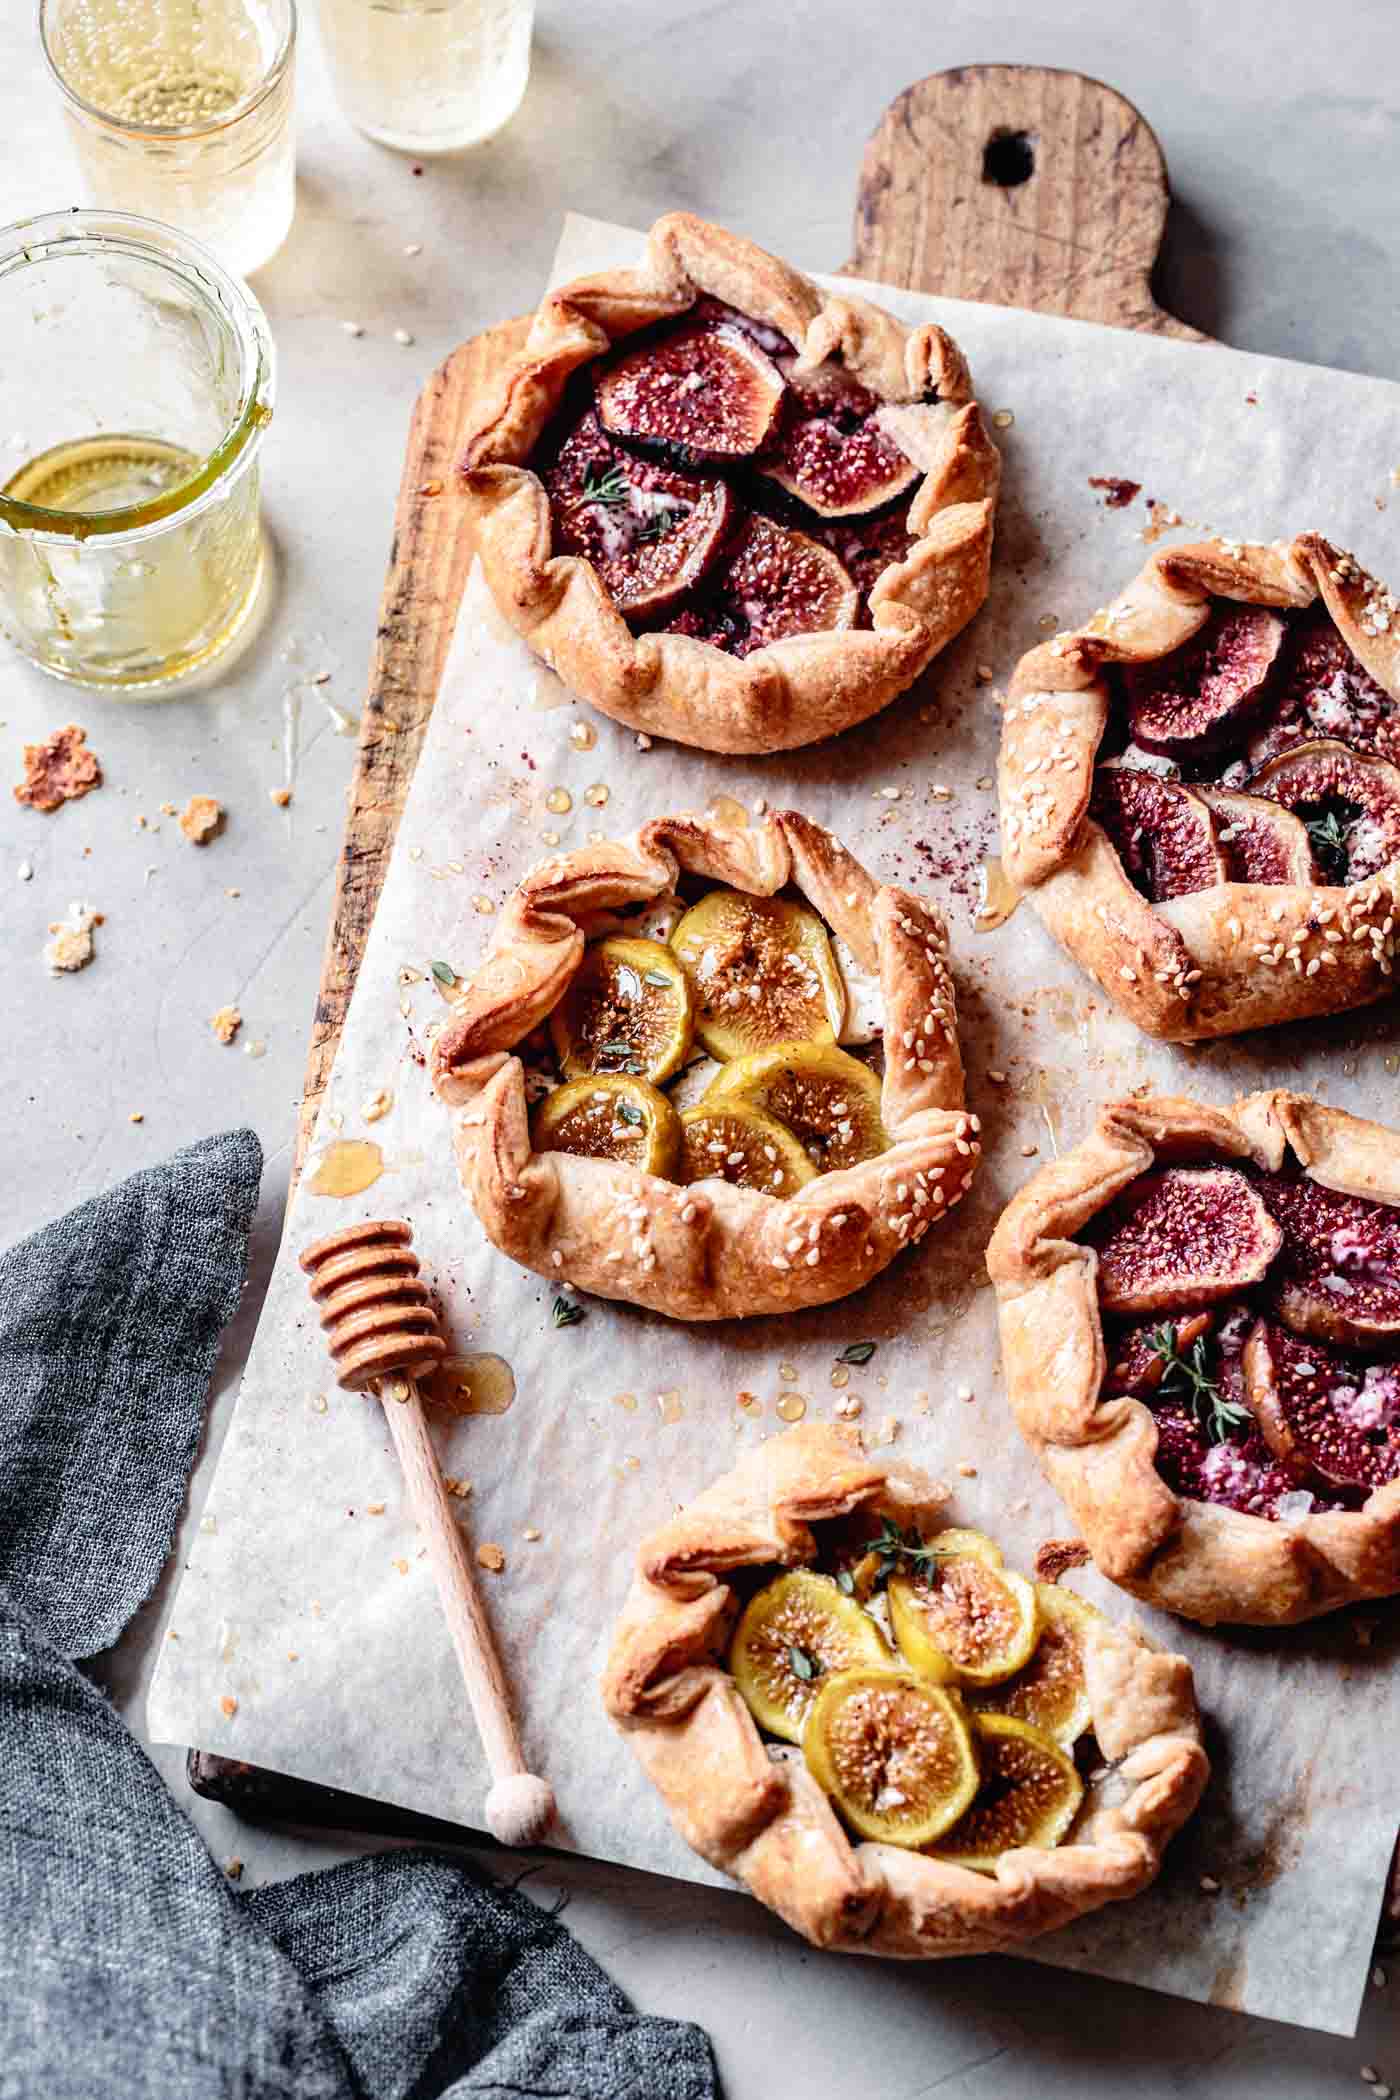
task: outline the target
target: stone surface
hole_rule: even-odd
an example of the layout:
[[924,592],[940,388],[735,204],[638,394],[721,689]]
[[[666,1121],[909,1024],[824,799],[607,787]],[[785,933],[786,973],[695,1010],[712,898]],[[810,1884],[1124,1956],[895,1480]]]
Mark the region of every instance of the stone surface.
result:
[[[0,656],[0,750],[18,780],[21,745],[72,719],[85,724],[106,776],[104,788],[48,818],[0,799],[6,1156],[2,1229],[6,1239],[178,1145],[238,1119],[257,1126],[269,1156],[251,1288],[224,1352],[197,1513],[273,1256],[353,747],[328,709],[356,714],[374,628],[408,412],[424,373],[464,335],[534,302],[568,205],[634,224],[673,204],[705,211],[817,268],[845,259],[860,151],[890,97],[918,75],[969,60],[1012,57],[1106,77],[1140,104],[1161,135],[1177,197],[1159,290],[1170,310],[1236,346],[1388,374],[1393,368],[1393,200],[1400,167],[1400,107],[1379,55],[1394,43],[1387,0],[1352,0],[1341,36],[1293,0],[1189,17],[1084,0],[1074,8],[970,4],[949,15],[893,0],[870,36],[836,5],[627,8],[543,5],[531,89],[519,118],[496,143],[413,174],[411,162],[359,139],[334,112],[310,21],[301,58],[298,216],[286,248],[257,278],[280,351],[280,402],[266,448],[266,510],[278,561],[265,629],[207,696],[133,707],[69,692]],[[1343,2100],[1363,2059],[1394,2078],[1400,2044],[1387,1993],[1371,1997],[1358,2044],[1316,2037],[1021,1963],[987,1960],[942,1969],[819,1958],[746,1899],[567,1860],[549,1864],[527,1884],[542,1902],[567,1892],[571,1925],[645,2009],[698,2017],[711,2029],[731,2100],[866,2093],[873,2077],[888,2100],[941,2091],[951,2100],[1165,2099],[1186,2089],[1206,2100]],[[74,196],[29,8],[9,7],[0,23],[0,220],[66,205]],[[193,1801],[215,1857],[242,1856],[245,1886],[346,1855],[346,1839],[263,1833]],[[38,960],[48,924],[80,895],[105,914],[99,962],[80,976],[52,981]],[[103,1673],[135,1720],[165,1591],[145,1611]],[[212,792],[229,811],[224,832],[196,856],[160,805]],[[283,695],[301,672],[301,751],[289,806],[270,800],[285,783]],[[221,1049],[206,1017],[232,1001],[246,1016],[238,1044]],[[156,1756],[187,1805],[178,1753]]]

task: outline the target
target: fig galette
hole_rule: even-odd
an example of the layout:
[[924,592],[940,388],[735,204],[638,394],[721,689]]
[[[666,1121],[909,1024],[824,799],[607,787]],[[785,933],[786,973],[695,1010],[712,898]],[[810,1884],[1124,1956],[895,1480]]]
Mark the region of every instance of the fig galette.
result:
[[643,1544],[603,1680],[604,1703],[688,1844],[820,1947],[917,1960],[1008,1949],[1151,1884],[1168,1841],[1194,1811],[1208,1776],[1190,1669],[1064,1590],[1014,1574],[989,1538],[940,1523],[945,1491],[909,1469],[877,1462],[834,1426],[810,1423],[763,1442]]
[[1078,1524],[1100,1571],[1136,1596],[1203,1623],[1287,1624],[1306,1620],[1353,1601],[1400,1593],[1400,1135],[1296,1093],[1253,1093],[1225,1112],[1172,1096],[1126,1100],[1102,1108],[1090,1138],[1030,1180],[1001,1216],[986,1261],[996,1289],[1008,1393],[1019,1427]]
[[1268,547],[1215,540],[1157,551],[1125,592],[1079,631],[1059,635],[1024,656],[1014,675],[1003,721],[1000,780],[1004,867],[1012,884],[1029,894],[1043,922],[1126,1015],[1152,1036],[1185,1042],[1357,1007],[1391,990],[1400,866],[1400,606],[1351,558],[1314,533]]
[[543,1276],[689,1320],[777,1313],[842,1297],[864,1284],[963,1199],[980,1157],[977,1119],[967,1114],[943,919],[905,891],[879,886],[827,831],[790,811],[742,828],[699,813],[649,822],[632,841],[599,844],[541,862],[509,898],[486,956],[433,1045],[433,1085],[450,1108],[459,1173],[488,1236],[499,1249]]
[[503,614],[576,693],[630,727],[717,752],[765,752],[808,744],[868,718],[904,690],[979,609],[987,593],[1000,457],[985,432],[962,354],[938,326],[906,327],[855,294],[828,292],[752,244],[686,213],[657,220],[641,268],[576,280],[548,297],[536,313],[524,348],[472,415],[460,488],[486,579]]

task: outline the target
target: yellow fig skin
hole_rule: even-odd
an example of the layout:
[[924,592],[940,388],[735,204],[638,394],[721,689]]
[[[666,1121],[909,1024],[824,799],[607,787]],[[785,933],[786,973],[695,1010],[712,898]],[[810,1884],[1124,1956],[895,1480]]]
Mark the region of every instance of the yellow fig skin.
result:
[[1088,1601],[1054,1583],[1035,1585],[1040,1627],[1036,1648],[1023,1669],[996,1687],[969,1687],[967,1702],[979,1712],[1003,1712],[1032,1726],[1066,1749],[1091,1727],[1093,1716],[1083,1672],[1083,1638],[1088,1628],[1104,1618]]
[[[829,1577],[804,1569],[779,1577],[754,1595],[742,1613],[732,1638],[728,1661],[735,1684],[762,1729],[789,1742],[800,1743],[808,1713],[826,1679],[859,1664],[888,1667],[892,1662],[891,1652],[877,1623]],[[811,1678],[801,1677],[790,1658],[794,1647],[816,1667]]]
[[887,1588],[891,1625],[898,1647],[908,1662],[933,1681],[970,1687],[998,1684],[1022,1669],[1033,1653],[1040,1626],[1035,1589],[1024,1577],[973,1552],[954,1552],[933,1564],[929,1578],[898,1573],[890,1576]]
[[682,1147],[678,1179],[687,1184],[715,1177],[784,1200],[816,1177],[817,1171],[796,1139],[782,1125],[743,1103],[718,1102],[710,1106],[708,1095],[697,1106],[681,1115]]
[[890,1141],[881,1118],[881,1082],[871,1068],[833,1044],[787,1042],[731,1060],[708,1086],[704,1101],[740,1100],[783,1123],[803,1145],[822,1171],[840,1171],[875,1157],[889,1149]]
[[849,1827],[861,1837],[917,1849],[932,1843],[959,1820],[972,1803],[979,1784],[979,1766],[968,1717],[959,1696],[907,1670],[856,1668],[829,1677],[810,1708],[802,1746],[808,1767]]
[[1008,1714],[973,1714],[971,1727],[987,1793],[974,1801],[959,1822],[927,1849],[942,1862],[994,1874],[999,1859],[1008,1851],[1030,1847],[1053,1850],[1068,1833],[1083,1800],[1083,1784],[1071,1758],[1056,1742]]
[[671,1181],[678,1178],[683,1149],[682,1122],[668,1098],[647,1082],[628,1075],[597,1075],[571,1081],[553,1091],[539,1104],[532,1119],[531,1134],[534,1150],[613,1160]]
[[696,1034],[710,1055],[723,1062],[787,1041],[833,1044],[845,1018],[845,991],[824,924],[810,909],[785,899],[753,897],[727,888],[715,888],[688,911],[673,930],[670,943],[689,980],[694,1004]]
[[565,1079],[615,1075],[639,1077],[658,1087],[682,1069],[695,1034],[691,984],[667,945],[640,938],[612,937],[590,944],[571,984],[549,1017],[549,1030]]

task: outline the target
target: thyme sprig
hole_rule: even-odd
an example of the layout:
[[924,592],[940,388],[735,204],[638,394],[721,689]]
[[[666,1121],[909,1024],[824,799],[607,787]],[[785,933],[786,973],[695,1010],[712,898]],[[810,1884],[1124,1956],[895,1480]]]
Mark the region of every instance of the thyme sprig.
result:
[[620,466],[613,465],[601,472],[592,467],[585,473],[581,491],[584,499],[610,509],[620,507],[628,502],[631,492],[630,485]]
[[1351,826],[1341,822],[1335,810],[1328,810],[1324,815],[1307,820],[1305,827],[1312,845],[1324,858],[1345,861],[1348,851],[1348,838]]
[[926,1544],[916,1527],[901,1528],[891,1516],[882,1517],[882,1532],[868,1543],[867,1550],[880,1559],[875,1578],[877,1583],[884,1582],[906,1562],[915,1570],[931,1570],[937,1562],[952,1557],[948,1549]]
[[819,1657],[809,1650],[797,1644],[793,1644],[788,1647],[787,1656],[790,1667],[795,1675],[804,1682],[811,1682],[822,1673],[823,1666]]
[[553,1325],[557,1328],[564,1328],[581,1323],[586,1317],[585,1308],[561,1295],[554,1299],[551,1311]]
[[1253,1419],[1248,1409],[1226,1398],[1207,1366],[1206,1336],[1199,1336],[1185,1355],[1179,1349],[1175,1325],[1166,1321],[1153,1330],[1149,1343],[1153,1353],[1164,1365],[1157,1391],[1185,1400],[1212,1445],[1227,1441],[1236,1430],[1246,1427]]

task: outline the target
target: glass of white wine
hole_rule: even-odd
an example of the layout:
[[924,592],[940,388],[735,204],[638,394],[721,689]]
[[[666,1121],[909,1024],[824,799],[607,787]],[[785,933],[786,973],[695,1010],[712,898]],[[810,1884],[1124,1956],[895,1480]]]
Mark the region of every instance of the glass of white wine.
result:
[[377,142],[422,156],[483,143],[504,127],[520,107],[529,77],[534,0],[317,0],[321,35],[339,104],[354,125]]
[[76,210],[29,219],[0,233],[0,630],[36,665],[60,678],[134,697],[153,696],[208,664],[234,639],[257,602],[263,567],[258,456],[274,399],[274,356],[265,318],[246,286],[187,236],[133,215]]
[[264,264],[280,247],[292,223],[295,193],[293,97],[296,0],[39,0],[40,36],[50,70],[60,90],[87,204],[159,218],[204,242],[229,269],[244,275]]

